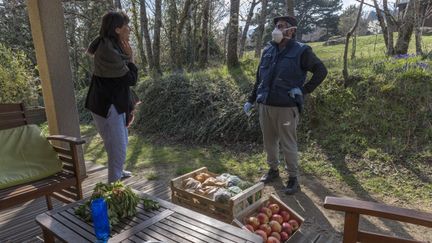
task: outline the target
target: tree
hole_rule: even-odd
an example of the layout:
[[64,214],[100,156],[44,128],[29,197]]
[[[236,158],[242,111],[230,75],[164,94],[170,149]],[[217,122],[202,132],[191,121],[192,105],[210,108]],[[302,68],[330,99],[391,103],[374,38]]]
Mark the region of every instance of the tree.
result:
[[158,74],[162,74],[162,72],[160,62],[160,45],[162,20],[162,0],[155,0],[155,17],[153,44],[153,58],[155,73]]
[[320,9],[317,22],[316,25],[322,27],[326,29],[326,36],[329,37],[333,35],[337,34],[338,30],[337,26],[339,21],[339,17],[338,13],[341,9],[342,8],[342,4],[340,0],[331,0],[327,1],[324,1]]
[[381,27],[385,43],[386,48],[387,50],[389,49],[388,47],[389,43],[388,38],[388,31],[387,27],[383,14],[380,9],[378,4],[377,0],[373,0],[373,1],[375,8],[378,20]]
[[261,12],[259,17],[258,26],[256,30],[255,41],[255,57],[260,57],[261,53],[263,38],[264,30],[266,21],[267,13],[267,0],[261,0]]
[[402,13],[402,19],[403,19],[399,24],[399,28],[397,41],[395,47],[395,53],[398,54],[406,54],[408,50],[409,44],[413,31],[414,27],[415,15],[415,1],[417,0],[410,0]]
[[286,4],[287,14],[291,16],[295,16],[294,9],[295,3],[294,5],[294,0],[286,0]]
[[146,1],[144,0],[140,0],[140,26],[141,24],[140,33],[144,38],[148,60],[150,70],[153,71],[154,69],[154,63],[153,52],[151,46],[151,42],[148,25],[148,21],[146,7]]
[[114,5],[115,9],[117,9],[121,10],[122,8],[121,0],[114,0]]
[[231,0],[230,17],[228,35],[227,59],[227,66],[230,68],[235,67],[239,65],[237,50],[238,40],[239,18],[239,12],[240,0]]
[[[338,29],[340,34],[346,36],[347,33],[351,30],[354,25],[355,24],[358,13],[359,7],[355,5],[351,5],[344,9],[343,11],[339,18],[339,20]],[[357,27],[356,30],[359,35],[365,35],[367,32],[367,27],[366,20],[360,16],[359,22]]]
[[137,40],[138,52],[140,56],[141,60],[141,67],[145,72],[148,62],[144,51],[143,40],[143,33],[140,29],[140,24],[142,27],[142,23],[139,23],[138,18],[138,12],[136,2],[136,0],[132,0],[131,2],[132,6],[132,20],[133,32]]
[[422,33],[421,29],[424,25],[426,19],[432,16],[432,5],[431,1],[421,0],[417,0],[414,2],[415,6],[415,33],[416,47],[416,51],[417,55],[419,55],[423,54],[422,45]]
[[343,62],[344,60],[343,70],[343,74],[345,85],[346,87],[348,82],[349,77],[348,70],[348,52],[349,40],[352,35],[358,26],[362,11],[364,0],[361,0],[358,11],[356,21],[349,32],[346,35],[346,39],[344,53]]
[[200,66],[203,67],[207,64],[208,60],[208,50],[209,32],[209,28],[208,30],[209,24],[209,18],[210,4],[210,0],[205,0],[203,6],[202,30],[201,46],[200,51]]
[[257,0],[252,0],[252,2],[250,6],[246,21],[245,20],[245,25],[243,29],[241,38],[240,43],[240,55],[238,56],[242,57],[244,52],[246,40],[247,38],[247,34],[249,30],[249,27],[251,23],[255,7],[258,5],[259,1]]

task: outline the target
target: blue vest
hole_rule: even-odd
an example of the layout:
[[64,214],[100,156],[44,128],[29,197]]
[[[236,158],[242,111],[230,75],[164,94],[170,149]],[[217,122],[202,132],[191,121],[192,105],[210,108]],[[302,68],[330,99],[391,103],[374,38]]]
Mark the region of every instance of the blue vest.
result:
[[307,74],[307,72],[301,69],[301,56],[303,52],[308,46],[296,41],[290,41],[284,50],[280,51],[279,52],[277,44],[270,44],[264,49],[259,68],[259,75],[260,83],[257,90],[257,97],[256,102],[268,105],[279,106],[296,106],[294,99],[290,97],[289,92],[290,89],[298,87],[299,88],[303,87]]

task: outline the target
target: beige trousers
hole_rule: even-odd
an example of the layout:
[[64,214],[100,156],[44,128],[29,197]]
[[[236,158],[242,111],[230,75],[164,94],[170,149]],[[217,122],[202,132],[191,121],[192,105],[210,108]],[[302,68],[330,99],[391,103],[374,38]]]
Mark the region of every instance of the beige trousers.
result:
[[279,144],[285,158],[286,166],[287,171],[290,177],[298,177],[298,158],[297,135],[296,133],[299,120],[299,113],[297,107],[279,107],[260,104],[258,106],[260,124],[263,136],[264,149],[267,154],[267,162],[272,169],[277,169],[279,164]]

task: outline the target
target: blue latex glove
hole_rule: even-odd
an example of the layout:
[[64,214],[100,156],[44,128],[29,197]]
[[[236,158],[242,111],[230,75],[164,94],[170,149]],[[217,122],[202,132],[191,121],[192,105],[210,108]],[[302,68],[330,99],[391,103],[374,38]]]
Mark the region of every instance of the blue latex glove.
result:
[[294,99],[299,111],[299,113],[302,113],[304,107],[304,103],[303,94],[300,88],[294,88],[289,91],[289,95]]
[[251,115],[251,110],[253,106],[253,104],[249,102],[246,102],[244,105],[243,109],[246,115],[249,116]]

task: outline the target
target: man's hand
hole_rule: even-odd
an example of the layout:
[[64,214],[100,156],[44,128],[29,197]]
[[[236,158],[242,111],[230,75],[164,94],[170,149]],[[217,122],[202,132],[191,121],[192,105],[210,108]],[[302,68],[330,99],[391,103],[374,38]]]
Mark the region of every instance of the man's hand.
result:
[[249,102],[246,102],[244,105],[243,109],[246,115],[249,116],[251,115],[251,110],[253,106],[253,104]]

